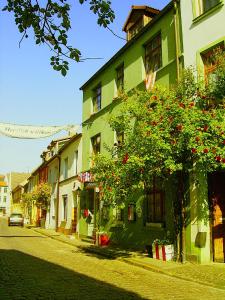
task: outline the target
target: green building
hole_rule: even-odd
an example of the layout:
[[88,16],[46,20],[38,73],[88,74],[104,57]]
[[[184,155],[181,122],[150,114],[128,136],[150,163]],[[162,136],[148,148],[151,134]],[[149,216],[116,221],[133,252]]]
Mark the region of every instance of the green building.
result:
[[81,87],[83,94],[83,119],[82,134],[83,138],[82,151],[82,170],[81,179],[83,186],[80,203],[81,209],[81,216],[79,224],[80,235],[92,237],[97,232],[104,231],[110,238],[111,242],[125,246],[143,249],[151,244],[156,239],[174,238],[174,230],[172,208],[172,198],[176,197],[175,186],[169,182],[164,189],[159,183],[155,183],[153,189],[147,197],[141,193],[134,196],[127,201],[127,205],[123,210],[109,207],[99,199],[99,189],[92,180],[91,175],[89,171],[92,163],[91,156],[97,153],[107,153],[105,145],[112,147],[114,143],[123,138],[123,136],[112,131],[108,122],[109,116],[117,111],[120,104],[117,97],[121,91],[129,91],[135,88],[142,89],[149,89],[155,84],[163,85],[168,87],[175,84],[183,64],[181,35],[179,6],[171,2],[161,11],[145,6],[133,6],[123,28],[127,35],[127,43],[104,65]]

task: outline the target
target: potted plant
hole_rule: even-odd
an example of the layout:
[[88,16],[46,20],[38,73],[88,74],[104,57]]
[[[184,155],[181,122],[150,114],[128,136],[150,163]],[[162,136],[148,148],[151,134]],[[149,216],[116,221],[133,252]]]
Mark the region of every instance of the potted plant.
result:
[[153,258],[160,259],[164,261],[168,261],[173,259],[174,255],[174,246],[168,239],[164,239],[160,240],[161,239],[156,239],[153,241],[152,248],[153,254]]

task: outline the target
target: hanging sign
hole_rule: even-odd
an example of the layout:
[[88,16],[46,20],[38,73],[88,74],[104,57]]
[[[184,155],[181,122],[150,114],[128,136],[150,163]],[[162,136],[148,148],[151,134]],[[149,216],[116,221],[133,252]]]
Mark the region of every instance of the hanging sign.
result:
[[67,130],[73,132],[75,134],[79,127],[79,125],[74,125],[54,126],[41,126],[23,125],[19,125],[4,123],[0,123],[0,135],[6,136],[14,138],[32,139],[48,137],[53,135],[63,130]]

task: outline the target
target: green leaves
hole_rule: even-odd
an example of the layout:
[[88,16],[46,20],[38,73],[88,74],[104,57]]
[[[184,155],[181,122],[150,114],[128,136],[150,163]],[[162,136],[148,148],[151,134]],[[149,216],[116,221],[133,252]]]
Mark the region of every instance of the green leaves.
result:
[[[68,44],[68,33],[71,27],[70,14],[71,7],[67,0],[47,0],[39,2],[33,1],[35,2],[20,0],[7,0],[7,5],[1,10],[14,13],[14,19],[19,31],[23,35],[20,44],[24,37],[28,38],[27,31],[28,29],[32,29],[34,35],[35,43],[38,45],[47,45],[51,51],[55,53],[55,57],[59,58],[60,63],[56,63],[56,60],[51,60],[50,64],[55,71],[60,71],[64,77],[69,69],[69,61],[71,60],[77,62],[81,62],[81,54],[79,50],[73,47]],[[110,6],[112,2],[101,0],[88,1],[91,9],[97,16],[97,23],[101,26],[105,27],[114,20],[115,16]],[[88,0],[78,0],[82,4]]]
[[[176,90],[167,90],[157,87],[153,90],[149,92],[141,91],[134,91],[128,95],[126,94],[120,96],[120,105],[115,114],[113,111],[110,120],[110,124],[113,130],[124,133],[125,140],[121,146],[115,145],[111,148],[107,145],[109,152],[107,156],[100,155],[95,158],[95,165],[92,171],[97,181],[102,186],[102,195],[103,199],[110,199],[114,204],[121,200],[121,190],[125,199],[131,195],[141,186],[145,188],[149,187],[154,176],[162,177],[166,178],[172,174],[180,170],[187,171],[191,169],[194,163],[201,163],[202,169],[207,172],[219,169],[225,169],[225,110],[223,105],[212,106],[209,102],[211,94],[205,89],[194,81],[194,76],[190,69],[185,72],[183,77]],[[221,74],[222,79],[225,73],[224,68]]]

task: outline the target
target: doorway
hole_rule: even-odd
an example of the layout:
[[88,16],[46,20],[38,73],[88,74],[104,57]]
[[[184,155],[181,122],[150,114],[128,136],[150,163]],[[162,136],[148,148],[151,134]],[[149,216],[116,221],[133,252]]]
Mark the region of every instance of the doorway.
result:
[[215,172],[210,174],[208,178],[209,190],[209,200],[211,211],[211,215],[212,217],[211,226],[212,248],[213,252],[213,261],[218,262],[225,262],[225,172]]

